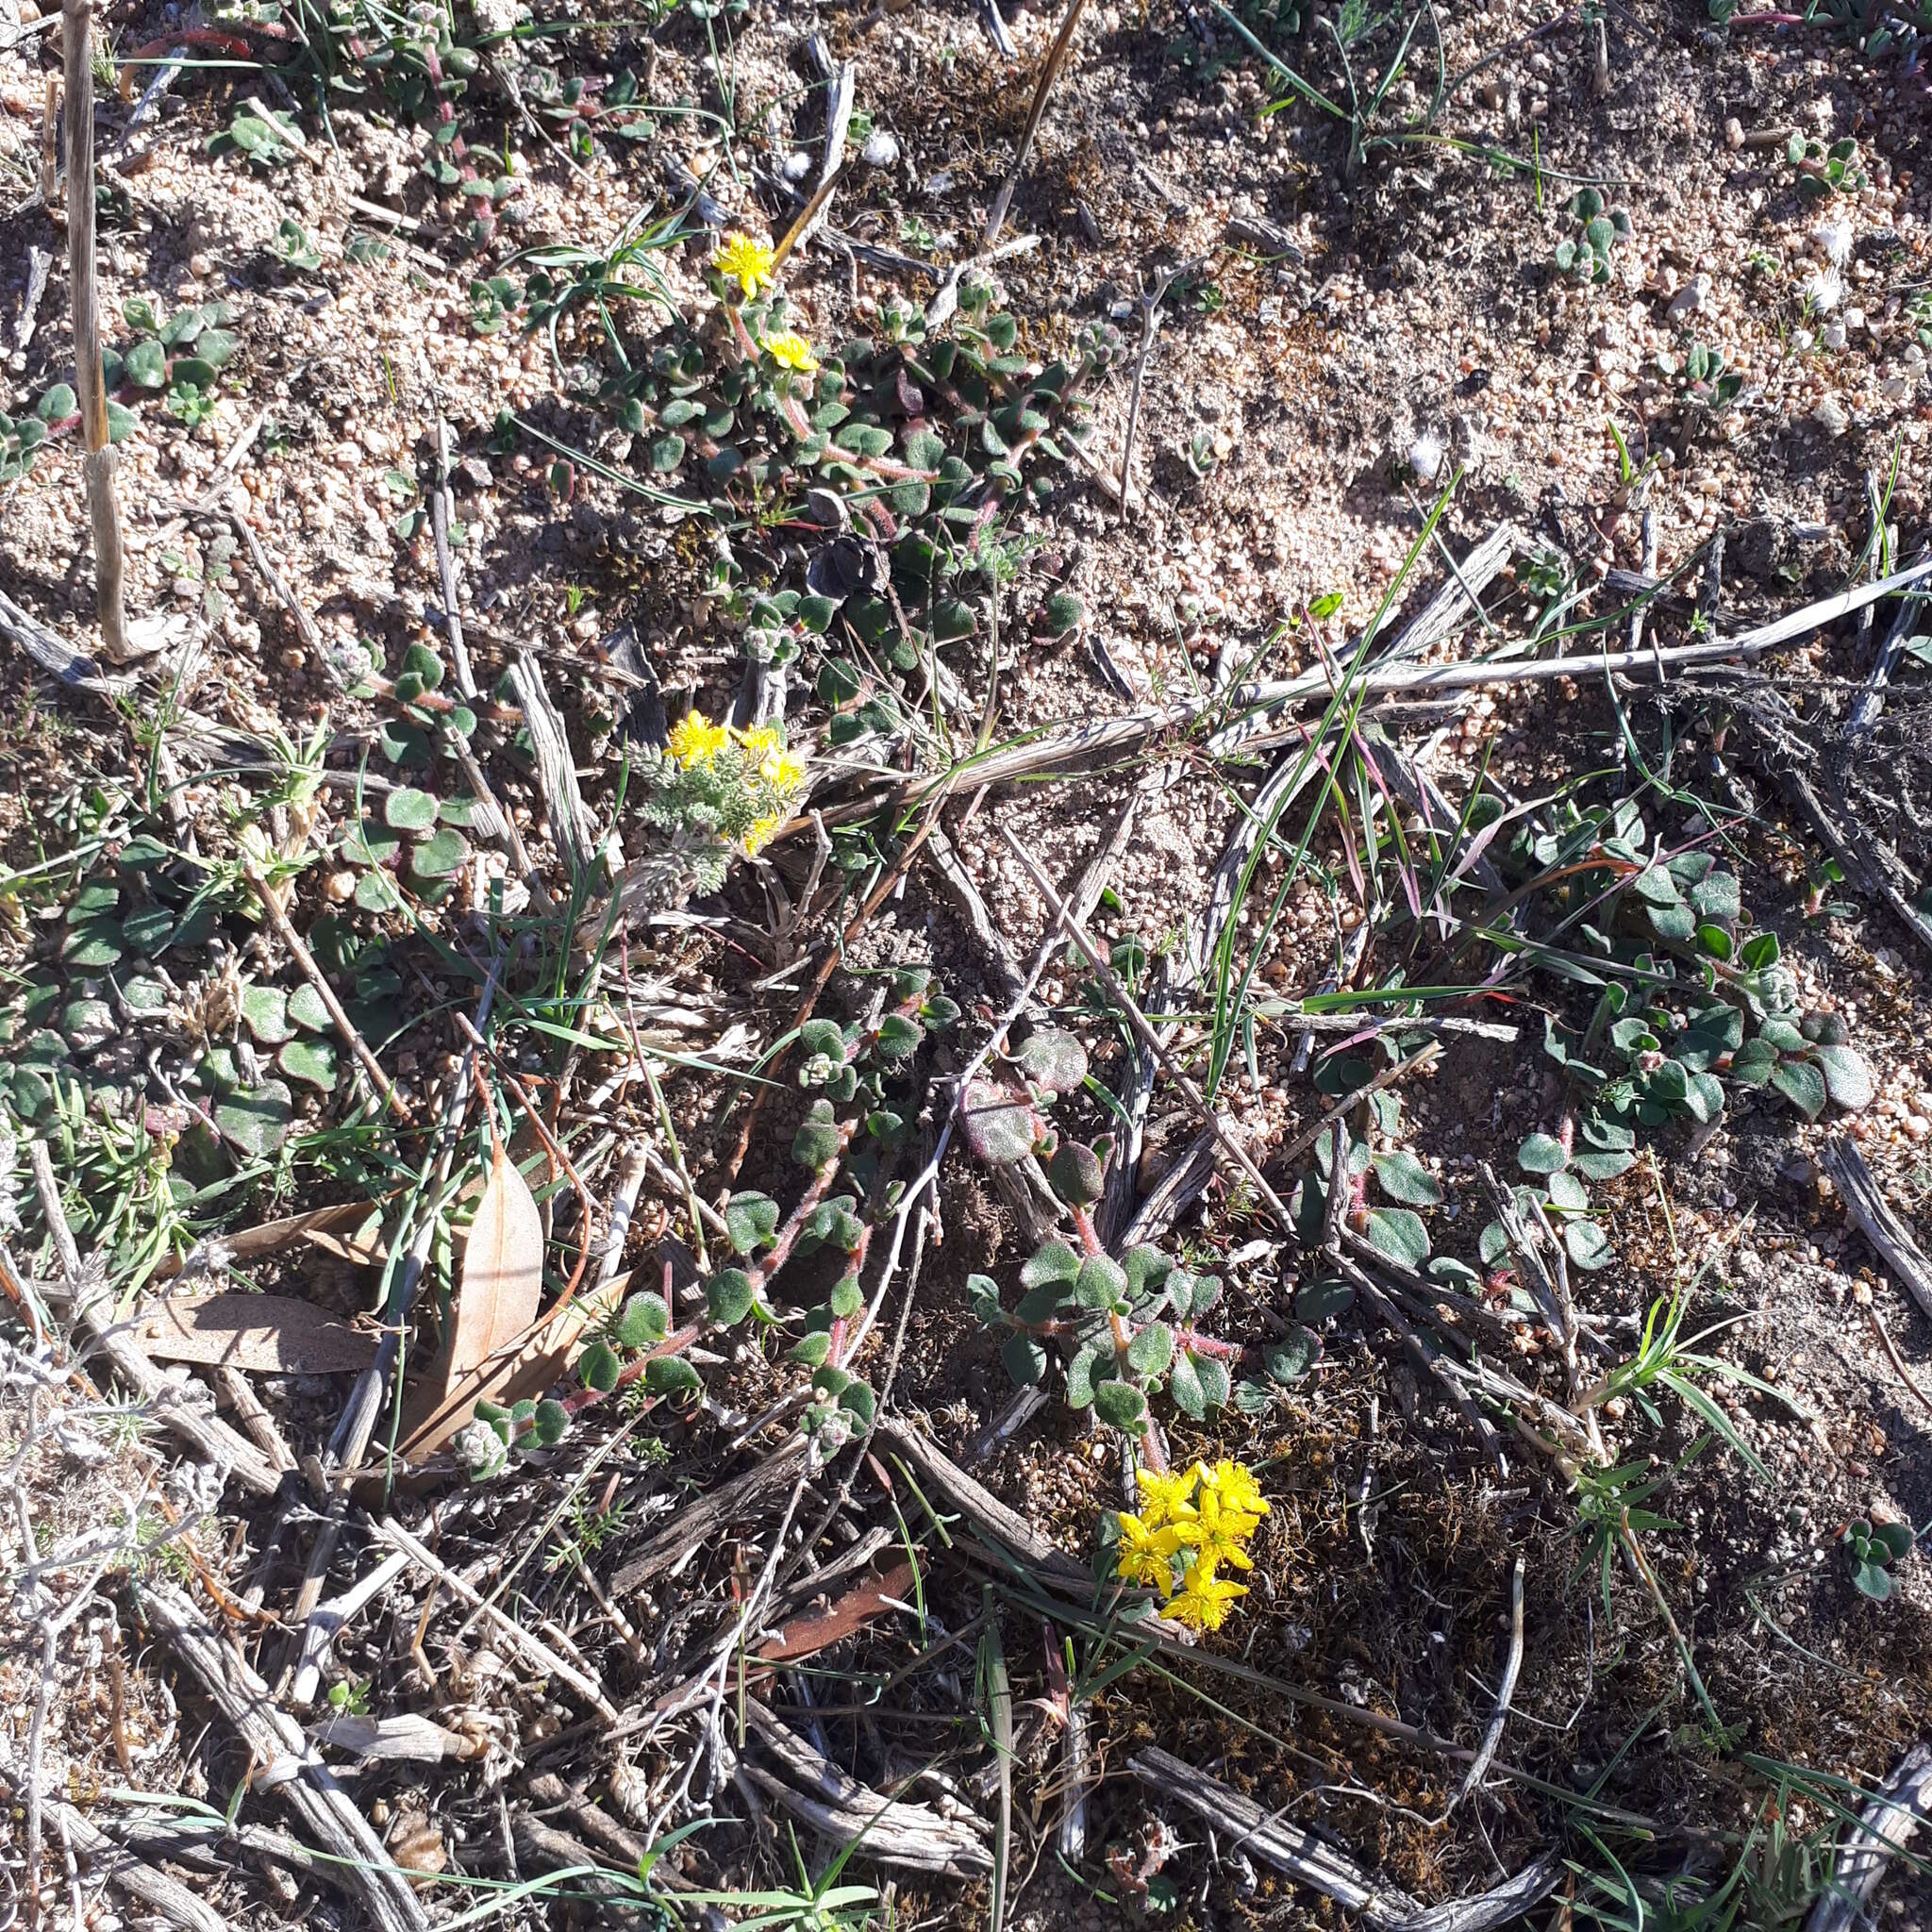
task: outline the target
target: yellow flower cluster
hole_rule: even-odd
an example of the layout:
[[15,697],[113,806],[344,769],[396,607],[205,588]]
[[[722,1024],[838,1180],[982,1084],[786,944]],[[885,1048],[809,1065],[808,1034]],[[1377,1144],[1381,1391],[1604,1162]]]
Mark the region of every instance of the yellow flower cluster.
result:
[[[719,754],[735,745],[741,750],[743,781],[759,785],[774,802],[789,801],[805,781],[804,760],[786,749],[781,727],[769,724],[745,730],[712,723],[693,708],[667,733],[667,752],[683,772],[713,764]],[[756,819],[743,832],[741,841],[747,854],[754,856],[774,837],[786,820],[784,810],[773,810]]]
[[668,733],[668,749],[680,766],[688,770],[701,763],[708,763],[731,741],[731,732],[725,725],[710,724],[694,708]]
[[1141,1511],[1120,1514],[1116,1572],[1124,1581],[1157,1588],[1174,1620],[1197,1630],[1220,1629],[1235,1601],[1248,1589],[1218,1574],[1223,1564],[1242,1572],[1253,1568],[1245,1548],[1269,1508],[1247,1465],[1223,1457],[1210,1469],[1198,1460],[1184,1472],[1158,1474],[1143,1471],[1140,1475]]
[[750,298],[771,283],[775,253],[771,247],[741,232],[733,230],[715,246],[710,258],[710,266],[724,280],[738,282],[745,297]]

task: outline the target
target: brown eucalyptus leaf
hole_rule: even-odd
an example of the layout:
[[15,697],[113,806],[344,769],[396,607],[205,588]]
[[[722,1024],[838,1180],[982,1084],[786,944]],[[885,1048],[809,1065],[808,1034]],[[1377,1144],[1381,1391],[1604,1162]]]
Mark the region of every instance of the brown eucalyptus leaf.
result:
[[478,1400],[499,1400],[521,1358],[511,1349],[524,1341],[538,1318],[545,1241],[541,1216],[532,1193],[505,1149],[493,1141],[491,1169],[472,1223],[464,1254],[449,1344],[404,1410],[404,1456],[413,1460],[441,1447],[472,1420]]
[[232,1367],[249,1373],[278,1374],[358,1373],[374,1365],[376,1337],[358,1332],[343,1320],[298,1297],[224,1291],[206,1295],[179,1296],[156,1302],[136,1315],[133,1337],[150,1358]]

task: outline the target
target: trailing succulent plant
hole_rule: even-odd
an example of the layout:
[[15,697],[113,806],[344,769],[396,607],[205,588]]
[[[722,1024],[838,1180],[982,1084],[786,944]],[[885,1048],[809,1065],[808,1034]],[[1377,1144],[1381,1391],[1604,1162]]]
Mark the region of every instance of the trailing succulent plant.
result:
[[[137,427],[136,405],[160,396],[167,412],[192,429],[210,413],[216,383],[240,344],[225,325],[236,319],[233,306],[223,301],[184,308],[162,321],[145,297],[125,303],[122,316],[135,337],[126,346],[104,349],[102,358],[109,440],[122,442]],[[62,381],[45,391],[24,418],[0,414],[0,486],[27,474],[41,447],[80,427],[79,403],[73,386]]]
[[[705,1314],[673,1331],[664,1296],[634,1294],[580,1356],[575,1372],[582,1387],[554,1401],[479,1410],[456,1445],[473,1474],[485,1477],[503,1469],[511,1449],[546,1448],[560,1439],[572,1417],[597,1401],[640,1385],[647,1402],[698,1390],[699,1377],[682,1352],[704,1337],[750,1325],[758,1331],[797,1330],[788,1357],[811,1371],[810,1396],[800,1424],[830,1452],[873,1420],[875,1393],[848,1365],[865,1302],[861,1279],[875,1232],[891,1220],[904,1186],[896,1177],[920,1087],[917,1059],[930,1034],[952,1026],[959,1011],[922,967],[893,973],[878,1015],[860,1024],[813,1018],[799,1030],[799,1084],[814,1096],[792,1141],[791,1156],[809,1179],[789,1212],[763,1191],[736,1191],[724,1208],[726,1238],[735,1258],[704,1279]],[[826,1269],[801,1265],[822,1257],[835,1257],[835,1279],[822,1299],[809,1279]],[[778,1302],[796,1283],[790,1308]]]
[[[1024,1388],[1045,1380],[1054,1350],[1063,1358],[1068,1404],[1144,1442],[1151,1461],[1159,1457],[1158,1441],[1148,1429],[1150,1399],[1162,1392],[1196,1422],[1230,1402],[1239,1346],[1207,1333],[1200,1324],[1221,1298],[1220,1279],[1181,1267],[1156,1247],[1140,1244],[1111,1255],[1098,1234],[1090,1210],[1104,1193],[1108,1138],[1090,1144],[1060,1137],[1046,1117],[1057,1100],[1085,1081],[1088,1057],[1078,1038],[1056,1028],[1039,1028],[992,1074],[968,1081],[961,1099],[963,1133],[974,1154],[993,1165],[1043,1161],[1043,1176],[1070,1220],[1074,1240],[1051,1239],[1041,1245],[1019,1272],[1020,1299],[1008,1309],[996,1281],[978,1274],[969,1278],[977,1315],[1000,1338],[1003,1361],[1014,1381]],[[1276,1379],[1292,1379],[1307,1364],[1303,1361]]]
[[[1596,989],[1590,1019],[1580,1033],[1546,1013],[1543,1049],[1564,1073],[1568,1094],[1555,1131],[1533,1131],[1518,1146],[1514,1208],[1526,1219],[1546,1218],[1571,1266],[1598,1271],[1615,1259],[1612,1245],[1594,1217],[1591,1185],[1614,1179],[1637,1161],[1641,1135],[1680,1121],[1706,1127],[1718,1121],[1735,1089],[1772,1089],[1809,1120],[1832,1104],[1855,1111],[1874,1097],[1871,1074],[1836,1015],[1803,1011],[1775,932],[1755,926],[1742,902],[1740,878],[1701,849],[1657,855],[1634,798],[1612,805],[1561,808],[1554,828],[1519,827],[1501,854],[1505,867],[1542,889],[1554,916],[1550,941],[1531,941],[1515,924],[1490,933],[1506,950],[1531,950],[1553,977]],[[1383,1259],[1449,1283],[1475,1279],[1465,1263],[1431,1255],[1427,1228],[1415,1211],[1441,1199],[1434,1181],[1405,1155],[1371,1155],[1366,1142],[1350,1141],[1347,1169],[1351,1191],[1342,1224]],[[1321,1245],[1332,1153],[1325,1141],[1294,1202],[1304,1242]],[[1372,1069],[1358,1055],[1336,1054],[1317,1065],[1317,1085],[1339,1095],[1366,1081]],[[1297,1296],[1296,1314],[1310,1323],[1348,1306],[1346,1283],[1317,1278]],[[1508,1270],[1509,1241],[1499,1219],[1479,1234],[1478,1258],[1484,1271]],[[1377,1092],[1369,1101],[1385,1140],[1395,1131],[1393,1095]],[[1501,801],[1479,796],[1470,816],[1477,834],[1503,815]],[[1392,1055],[1399,1042],[1385,1030],[1379,1049]],[[1372,1179],[1391,1205],[1371,1205]]]
[[[1089,329],[1067,357],[1041,364],[1018,353],[1019,326],[984,276],[966,276],[944,334],[928,334],[922,310],[889,301],[876,335],[819,354],[773,287],[774,251],[737,233],[722,240],[710,257],[716,305],[693,326],[675,314],[644,356],[628,356],[613,338],[613,363],[586,398],[611,416],[635,485],[691,511],[722,505],[752,522],[751,538],[714,537],[707,592],[721,615],[739,628],[745,656],[776,669],[816,652],[820,695],[835,709],[828,735],[834,746],[904,722],[890,681],[976,630],[968,591],[1016,568],[1012,545],[1000,538],[1003,515],[1027,501],[1044,501],[1081,428],[1087,393],[1119,349],[1108,326]],[[603,264],[541,267],[522,286],[501,275],[472,289],[479,327],[493,328],[517,310],[530,328],[547,326],[572,301],[575,276],[602,273]],[[1075,627],[1079,603],[1063,591],[1041,601],[1040,622],[1053,637]],[[657,289],[597,286],[599,309],[608,291],[666,300]],[[806,539],[772,551],[765,533],[793,533]],[[575,466],[560,459],[552,479],[569,489]]]

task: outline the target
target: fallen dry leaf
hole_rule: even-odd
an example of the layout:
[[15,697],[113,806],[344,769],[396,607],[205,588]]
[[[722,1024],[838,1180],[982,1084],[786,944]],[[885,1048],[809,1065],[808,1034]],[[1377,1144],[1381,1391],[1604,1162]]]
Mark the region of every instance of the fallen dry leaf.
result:
[[232,1367],[247,1373],[281,1374],[358,1373],[374,1365],[377,1338],[358,1332],[345,1321],[301,1298],[226,1291],[208,1295],[176,1297],[154,1303],[134,1317],[133,1337],[151,1358]]
[[473,1417],[478,1400],[515,1401],[511,1389],[530,1352],[525,1344],[538,1317],[544,1247],[543,1232],[537,1204],[513,1161],[492,1136],[492,1166],[469,1233],[454,1310],[453,1331],[449,1345],[404,1409],[404,1458],[417,1460],[446,1444]]
[[911,1563],[903,1561],[882,1578],[868,1581],[852,1589],[825,1609],[796,1618],[779,1628],[757,1654],[761,1662],[774,1663],[806,1658],[867,1626],[880,1616],[899,1609],[914,1585]]

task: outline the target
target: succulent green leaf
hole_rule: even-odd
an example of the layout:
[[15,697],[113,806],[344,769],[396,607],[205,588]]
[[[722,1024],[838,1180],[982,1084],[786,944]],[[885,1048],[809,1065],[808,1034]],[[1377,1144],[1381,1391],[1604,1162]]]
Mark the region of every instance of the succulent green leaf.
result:
[[276,1060],[277,1069],[290,1078],[316,1088],[325,1093],[333,1092],[337,1081],[339,1069],[337,1048],[333,1040],[310,1036],[290,1040],[279,1051]]
[[1593,1273],[1607,1267],[1614,1260],[1614,1250],[1599,1226],[1590,1220],[1574,1220],[1566,1224],[1561,1233],[1572,1264]]
[[713,1324],[724,1328],[734,1327],[751,1312],[755,1300],[754,1285],[746,1272],[734,1268],[717,1271],[708,1280],[706,1287],[708,1317]]
[[1118,1263],[1103,1254],[1088,1257],[1082,1263],[1074,1284],[1074,1297],[1081,1307],[1098,1311],[1112,1309],[1124,1301],[1127,1286],[1125,1273]]
[[1047,1167],[1047,1177],[1056,1194],[1069,1206],[1087,1207],[1099,1200],[1105,1191],[1105,1169],[1100,1158],[1092,1148],[1070,1139],[1059,1143]]
[[1821,1044],[1814,1051],[1813,1057],[1821,1069],[1830,1098],[1841,1108],[1856,1111],[1871,1104],[1875,1091],[1870,1070],[1860,1056],[1851,1047],[1840,1044]]
[[436,883],[446,879],[459,871],[472,855],[469,841],[455,827],[441,826],[414,847],[410,856],[410,872],[417,880]]
[[1346,1312],[1354,1304],[1356,1292],[1354,1288],[1341,1275],[1325,1274],[1312,1278],[1298,1289],[1294,1296],[1293,1312],[1297,1322],[1313,1326]]
[[279,1046],[293,1038],[294,1029],[288,1015],[289,996],[283,989],[270,985],[252,984],[244,988],[241,1001],[242,1019],[258,1043],[266,1046]]
[[1415,1157],[1406,1152],[1398,1151],[1374,1157],[1373,1166],[1376,1180],[1382,1191],[1392,1201],[1413,1207],[1440,1205],[1443,1198],[1441,1187]]
[[979,1159],[994,1165],[1006,1165],[1021,1160],[1034,1149],[1040,1125],[1031,1105],[991,1080],[976,1079],[967,1082],[961,1104],[962,1131],[970,1148]]
[[1141,1391],[1131,1383],[1116,1380],[1107,1380],[1094,1385],[1092,1390],[1093,1405],[1101,1420],[1123,1432],[1137,1435],[1144,1431],[1146,1421],[1146,1400]]
[[616,1343],[629,1353],[639,1353],[661,1341],[669,1331],[669,1311],[662,1298],[655,1293],[641,1292],[627,1297],[613,1325],[612,1333]]
[[1041,1027],[1032,1033],[1015,1057],[1022,1071],[1037,1087],[1063,1094],[1078,1089],[1086,1077],[1089,1060],[1083,1044],[1074,1035],[1060,1029]]
[[1015,1331],[1009,1333],[1002,1344],[1002,1359],[1008,1374],[1016,1385],[1023,1388],[1036,1386],[1043,1379],[1047,1365],[1046,1350],[1026,1334]]
[[1771,1075],[1771,1083],[1781,1092],[1809,1120],[1816,1120],[1823,1112],[1830,1093],[1824,1073],[1809,1060],[1787,1059],[1780,1062]]
[[1549,1174],[1560,1171],[1567,1163],[1569,1158],[1560,1141],[1549,1134],[1540,1132],[1529,1135],[1521,1144],[1517,1156],[1519,1166],[1525,1172],[1538,1174]]
[[1082,1263],[1079,1254],[1064,1241],[1053,1241],[1041,1246],[1022,1267],[1020,1278],[1023,1288],[1063,1287],[1073,1284],[1081,1274]]
[[438,817],[438,801],[430,793],[414,788],[401,787],[390,792],[384,802],[384,822],[394,831],[418,833],[426,832],[435,826]]
[[1406,1208],[1377,1208],[1370,1212],[1365,1231],[1368,1241],[1378,1253],[1405,1267],[1419,1271],[1428,1257],[1430,1246],[1427,1231],[1420,1217]]
[[745,1191],[733,1196],[724,1210],[728,1238],[735,1252],[743,1257],[775,1243],[779,1211],[776,1202],[762,1192]]
[[289,1130],[293,1109],[291,1090],[280,1080],[269,1080],[253,1089],[231,1091],[217,1101],[211,1112],[218,1132],[251,1158],[263,1158],[278,1150]]
[[681,1357],[665,1356],[651,1358],[646,1362],[642,1378],[646,1393],[660,1398],[698,1392],[703,1385],[695,1368]]
[[1130,1365],[1138,1374],[1157,1379],[1166,1373],[1174,1352],[1174,1342],[1173,1329],[1165,1323],[1154,1322],[1140,1329],[1129,1344],[1127,1357]]

